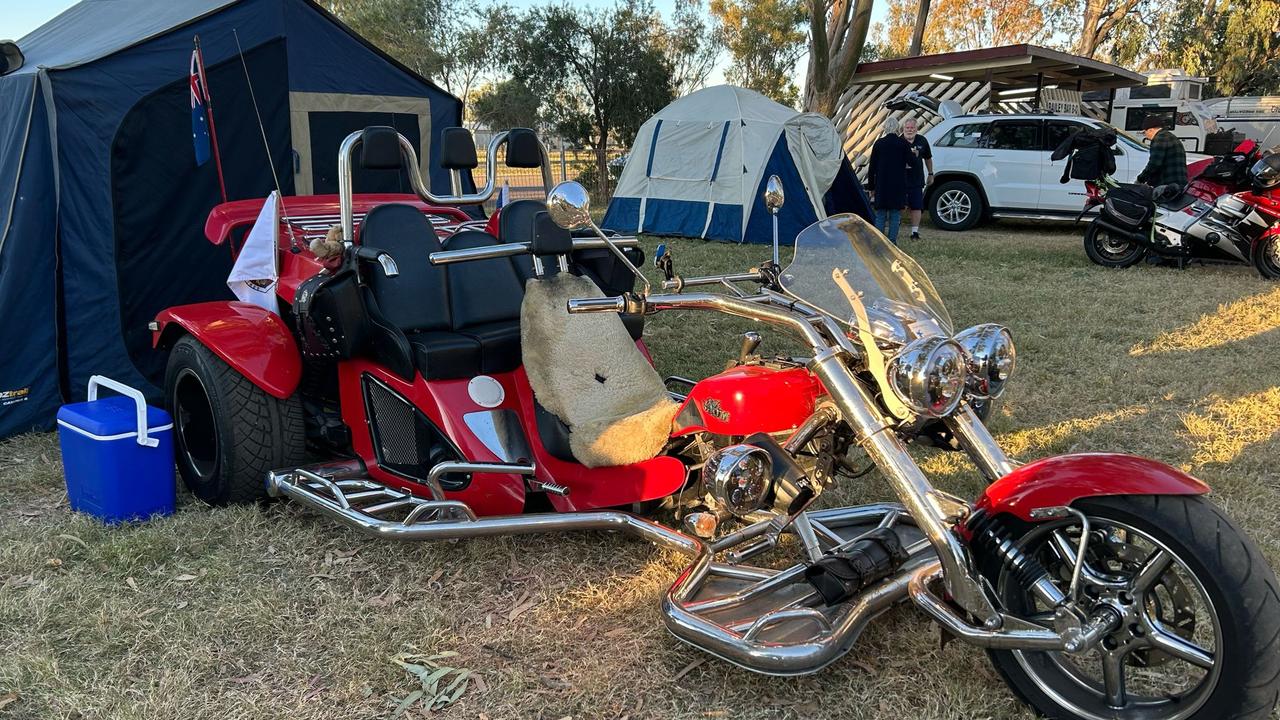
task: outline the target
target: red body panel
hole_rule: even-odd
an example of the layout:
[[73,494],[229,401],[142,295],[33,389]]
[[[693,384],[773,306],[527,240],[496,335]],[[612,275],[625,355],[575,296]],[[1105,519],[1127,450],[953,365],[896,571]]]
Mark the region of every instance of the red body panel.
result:
[[678,436],[701,431],[725,435],[746,435],[757,432],[773,433],[796,428],[812,414],[817,400],[824,392],[816,377],[803,368],[777,369],[754,365],[742,365],[704,379],[694,386],[677,416],[678,428],[674,435]]
[[1027,464],[992,483],[977,502],[977,508],[994,514],[1010,513],[1024,520],[1031,520],[1030,512],[1039,507],[1069,506],[1076,500],[1087,497],[1126,495],[1198,495],[1207,493],[1210,489],[1205,483],[1177,469],[1153,460],[1129,455],[1108,453],[1090,453],[1051,457]]
[[280,317],[258,306],[234,301],[215,301],[168,308],[157,316],[158,328],[153,335],[153,345],[169,344],[176,339],[174,329],[169,325],[176,325],[197,338],[204,345],[256,385],[273,396],[283,399],[289,397],[297,387],[302,373],[300,354],[291,332]]
[[[469,379],[426,381],[418,374],[411,384],[371,362],[357,359],[339,364],[340,399],[345,421],[353,430],[353,448],[366,464],[371,476],[383,483],[424,496],[426,487],[379,467],[368,426],[360,379],[365,372],[379,379],[415,405],[454,442],[466,460],[480,462],[503,462],[468,427],[465,416],[469,413],[508,409],[516,414],[531,454],[536,470],[535,478],[570,488],[567,496],[548,495],[556,510],[571,511],[627,505],[634,502],[662,498],[679,490],[687,471],[678,459],[663,456],[629,466],[592,468],[554,458],[544,448],[537,434],[533,395],[523,370],[491,375],[504,389],[505,399],[494,409],[478,406],[468,392]],[[447,495],[468,504],[480,516],[521,513],[525,500],[525,481],[521,476],[506,474],[476,474],[467,488]]]

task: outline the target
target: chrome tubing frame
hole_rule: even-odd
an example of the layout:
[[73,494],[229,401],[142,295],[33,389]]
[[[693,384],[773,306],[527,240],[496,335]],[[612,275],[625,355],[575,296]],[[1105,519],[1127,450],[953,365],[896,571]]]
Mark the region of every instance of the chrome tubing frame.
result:
[[[760,615],[741,617],[727,626],[704,614],[737,607],[803,581],[803,563],[782,571],[718,564],[712,558],[727,548],[726,539],[711,545],[658,523],[620,511],[591,511],[561,514],[549,513],[478,518],[463,502],[427,500],[354,476],[355,468],[342,468],[340,474],[322,476],[316,467],[268,473],[268,494],[290,499],[370,536],[399,541],[436,540],[577,531],[615,531],[632,535],[693,558],[662,599],[664,623],[676,638],[751,671],[784,677],[814,673],[844,655],[870,621],[906,597],[909,584],[918,570],[937,570],[926,539],[909,545],[910,559],[894,574],[862,591],[854,599],[828,609],[829,615],[812,606],[821,601],[812,589]],[[863,523],[889,527],[903,514],[903,507],[891,503],[851,508],[836,508],[808,513],[816,523],[832,527]],[[771,627],[793,622],[817,624],[817,631],[802,642],[776,642],[758,637]],[[735,592],[701,601],[694,598],[712,577],[732,578],[749,584]],[[745,542],[767,530],[772,520],[764,520],[734,536],[737,543]],[[377,516],[394,510],[409,511],[403,521]],[[360,507],[357,500],[377,503]]]
[[[997,628],[1002,620],[970,566],[966,549],[929,497],[933,487],[887,423],[872,397],[847,364],[852,360],[844,349],[848,341],[830,318],[815,315],[804,303],[770,293],[741,297],[707,293],[655,295],[642,299],[647,312],[675,309],[703,309],[751,319],[787,328],[800,335],[814,353],[808,367],[821,381],[846,422],[856,434],[858,442],[877,464],[916,523],[930,541],[944,570],[943,581],[950,596],[963,608]],[[612,311],[616,307],[570,300],[568,306],[569,313]],[[992,457],[1004,455],[988,433]],[[969,440],[982,442],[976,429]]]
[[[475,193],[450,196],[438,196],[432,193],[423,180],[416,151],[410,141],[402,135],[397,133],[403,158],[408,158],[406,173],[416,195],[425,202],[436,205],[458,205],[479,204],[488,200],[496,190],[497,166],[497,151],[506,140],[509,133],[504,131],[495,135],[488,145],[486,157],[486,183],[484,188]],[[351,244],[354,240],[354,227],[352,158],[355,150],[362,145],[362,131],[356,131],[348,135],[340,145],[338,161],[338,188],[341,224],[344,242]],[[553,183],[548,152],[539,138],[539,145],[543,161],[541,168],[545,188],[550,189]]]

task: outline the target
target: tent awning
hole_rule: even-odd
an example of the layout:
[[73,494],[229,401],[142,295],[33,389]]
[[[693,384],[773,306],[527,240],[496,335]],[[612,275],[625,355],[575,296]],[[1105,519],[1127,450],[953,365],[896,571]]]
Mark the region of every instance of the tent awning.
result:
[[1056,84],[1063,88],[1086,91],[1145,85],[1148,80],[1141,74],[1104,62],[1028,44],[1021,44],[991,48],[926,55],[858,64],[851,84],[896,83],[907,84],[945,81],[964,82],[986,82],[998,86],[1035,86],[1039,84]]

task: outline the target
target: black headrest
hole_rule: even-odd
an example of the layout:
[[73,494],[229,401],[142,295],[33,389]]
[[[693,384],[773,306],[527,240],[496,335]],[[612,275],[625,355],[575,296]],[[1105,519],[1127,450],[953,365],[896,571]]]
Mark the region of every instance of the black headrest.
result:
[[534,214],[533,221],[531,248],[532,253],[536,255],[569,255],[573,249],[573,241],[570,231],[561,227],[554,222],[547,211],[542,211]]
[[507,132],[505,162],[507,166],[518,168],[540,168],[543,160],[540,142],[533,130],[526,128],[513,128]]
[[441,166],[446,169],[472,169],[478,166],[477,154],[472,133],[464,127],[448,127],[443,130],[441,138]]
[[398,133],[394,128],[386,126],[371,126],[364,129],[361,134],[362,142],[360,161],[361,166],[366,169],[376,170],[381,169],[399,169],[401,165],[401,151]]

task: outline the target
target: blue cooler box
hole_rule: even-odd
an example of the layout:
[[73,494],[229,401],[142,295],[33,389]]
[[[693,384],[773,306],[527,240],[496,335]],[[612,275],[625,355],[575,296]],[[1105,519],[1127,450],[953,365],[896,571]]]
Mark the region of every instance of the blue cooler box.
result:
[[[69,502],[72,509],[92,515],[109,524],[171,514],[175,511],[175,465],[172,440],[172,419],[165,410],[147,406],[144,397],[138,390],[101,376],[93,376],[89,382],[87,402],[64,405],[58,412],[57,419]],[[98,386],[110,388],[124,394],[97,400]]]

